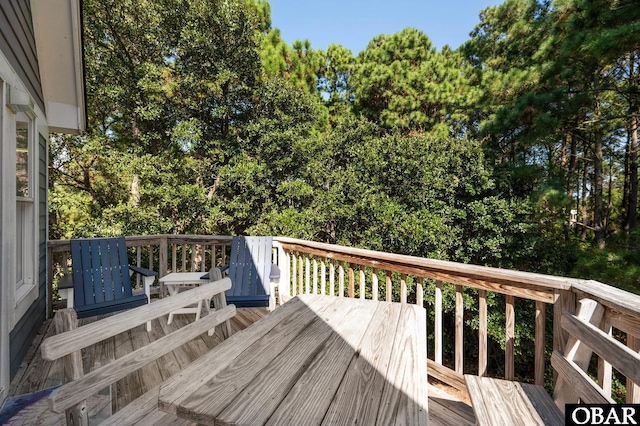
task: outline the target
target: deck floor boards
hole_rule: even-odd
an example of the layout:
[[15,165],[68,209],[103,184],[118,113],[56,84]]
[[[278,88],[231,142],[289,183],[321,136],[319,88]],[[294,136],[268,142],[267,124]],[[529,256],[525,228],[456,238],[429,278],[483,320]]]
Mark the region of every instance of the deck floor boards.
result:
[[[204,334],[118,382],[111,387],[112,409],[116,411],[147,390],[157,385],[178,372],[198,357],[221,342],[221,338],[218,329],[212,337]],[[139,347],[154,341],[194,320],[193,315],[176,315],[172,324],[168,325],[166,316],[152,321],[152,332],[147,332],[144,324],[120,335],[97,344],[83,351],[83,362],[87,371],[92,370]],[[61,361],[45,361],[41,358],[39,346],[43,339],[55,333],[51,320],[47,322],[43,326],[18,373],[12,383],[9,396],[15,396],[62,384]],[[473,425],[475,421],[472,408],[463,402],[439,388],[429,385],[429,412],[431,425]],[[239,308],[235,317],[231,319],[231,326],[234,333],[245,328],[268,313],[266,308]],[[91,323],[94,319],[81,320],[81,324]]]

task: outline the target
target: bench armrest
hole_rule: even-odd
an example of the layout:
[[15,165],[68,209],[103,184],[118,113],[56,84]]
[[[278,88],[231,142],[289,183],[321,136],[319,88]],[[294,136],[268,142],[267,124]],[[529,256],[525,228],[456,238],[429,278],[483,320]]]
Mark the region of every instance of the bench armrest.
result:
[[[221,275],[226,271],[229,269],[229,265],[225,265],[219,268],[214,268],[212,269],[217,269],[219,270]],[[200,279],[202,280],[209,281],[210,279],[210,274],[208,271],[207,273],[201,276]]]
[[129,266],[130,270],[143,276],[157,276],[158,274],[157,272],[144,268],[136,266],[130,265]]

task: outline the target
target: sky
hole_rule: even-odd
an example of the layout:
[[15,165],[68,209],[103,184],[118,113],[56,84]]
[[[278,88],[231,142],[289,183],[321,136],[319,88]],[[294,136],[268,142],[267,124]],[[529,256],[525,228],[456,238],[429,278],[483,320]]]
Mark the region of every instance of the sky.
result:
[[354,55],[366,48],[369,41],[378,34],[391,34],[408,27],[413,27],[425,32],[439,51],[446,44],[455,49],[469,38],[469,34],[479,22],[479,12],[487,7],[499,4],[504,1],[491,0],[325,0],[268,0],[271,6],[272,27],[280,28],[282,38],[289,44],[296,40],[308,39],[314,49],[326,49],[330,43],[335,43],[351,49]]

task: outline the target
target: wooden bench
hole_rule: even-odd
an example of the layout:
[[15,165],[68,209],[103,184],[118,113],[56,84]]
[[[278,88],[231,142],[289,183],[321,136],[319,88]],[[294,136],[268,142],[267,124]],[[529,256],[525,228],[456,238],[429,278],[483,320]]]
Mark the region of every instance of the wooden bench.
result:
[[585,403],[590,404],[611,404],[615,402],[586,373],[591,357],[594,352],[635,383],[640,383],[640,355],[614,339],[608,334],[601,330],[604,310],[603,306],[594,300],[582,299],[576,314],[567,312],[562,315],[561,326],[570,336],[563,353],[557,350],[552,353],[551,363],[558,376],[552,397],[540,386],[490,378],[464,375],[478,425],[527,424],[564,425],[565,404]]
[[[42,357],[46,360],[63,359],[64,376],[65,384],[53,392],[49,398],[50,409],[57,413],[66,412],[67,424],[74,425],[88,425],[88,416],[86,402],[87,398],[177,348],[207,331],[212,335],[216,326],[222,326],[222,336],[227,339],[232,331],[228,320],[236,314],[235,306],[226,304],[225,292],[231,287],[231,279],[225,278],[150,304],[145,305],[77,328],[77,314],[71,309],[65,309],[57,312],[54,321],[57,334],[44,340],[41,346]],[[88,347],[183,307],[199,301],[205,298],[212,298],[216,310],[203,318],[171,333],[84,375],[83,371],[81,349]],[[156,411],[159,386],[147,392],[102,423],[103,425],[142,424],[182,424],[183,422],[169,414]]]

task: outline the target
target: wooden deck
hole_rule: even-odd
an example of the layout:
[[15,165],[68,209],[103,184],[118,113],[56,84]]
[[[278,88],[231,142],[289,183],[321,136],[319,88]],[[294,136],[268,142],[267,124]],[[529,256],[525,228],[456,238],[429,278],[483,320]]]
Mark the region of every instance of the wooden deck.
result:
[[[201,336],[135,373],[124,378],[111,387],[110,394],[107,389],[102,397],[98,396],[89,402],[89,411],[97,417],[104,417],[110,411],[116,412],[131,401],[184,368],[193,361],[220,342],[218,335],[209,336],[205,333]],[[143,325],[94,346],[83,352],[83,364],[87,372],[153,341],[193,321],[193,315],[176,315],[171,325],[167,325],[166,317],[153,321],[152,331],[148,333]],[[33,392],[62,384],[62,374],[61,361],[48,362],[41,359],[39,347],[42,340],[54,332],[51,321],[47,321],[43,326],[23,364],[12,383],[9,397]],[[473,425],[475,421],[472,408],[441,388],[429,385],[429,413],[431,425]],[[245,328],[268,313],[265,308],[240,308],[231,323],[234,332]],[[64,413],[54,419],[47,417],[46,424],[64,424]],[[21,424],[38,424],[39,413],[35,412],[33,421],[25,420]],[[96,319],[81,320],[81,324],[86,324]]]

